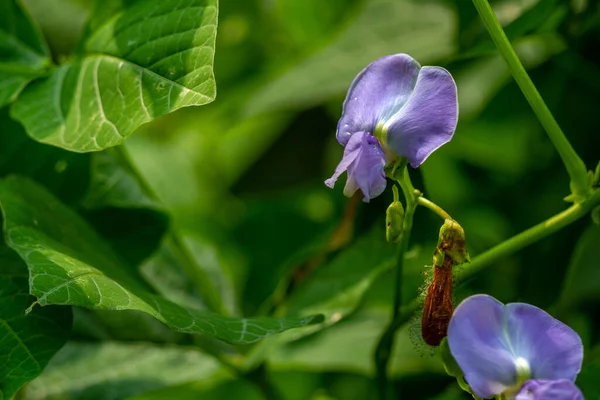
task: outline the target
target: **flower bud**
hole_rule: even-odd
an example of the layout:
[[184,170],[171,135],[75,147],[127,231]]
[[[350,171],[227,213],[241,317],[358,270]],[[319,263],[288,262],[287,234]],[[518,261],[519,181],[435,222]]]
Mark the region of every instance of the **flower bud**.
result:
[[440,230],[436,254],[434,254],[434,265],[442,266],[445,257],[449,257],[455,266],[466,262],[470,262],[470,258],[466,247],[466,243],[464,230],[455,220],[446,219]]
[[402,203],[399,201],[398,190],[396,186],[393,186],[394,200],[386,210],[386,240],[390,243],[395,243],[399,241],[401,237],[403,229],[404,213],[404,209]]

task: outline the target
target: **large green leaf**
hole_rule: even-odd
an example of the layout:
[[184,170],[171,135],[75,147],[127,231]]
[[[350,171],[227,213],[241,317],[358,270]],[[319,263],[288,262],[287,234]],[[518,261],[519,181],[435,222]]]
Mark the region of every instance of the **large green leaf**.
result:
[[50,64],[47,48],[38,29],[34,26],[17,1],[13,0],[0,0],[0,107],[14,100],[25,86],[34,78],[44,73],[44,69]]
[[63,205],[36,183],[24,178],[13,177],[0,182],[0,201],[5,219],[5,235],[7,243],[20,254],[30,268],[30,289],[40,305],[55,304],[67,304],[96,309],[121,310],[136,310],[148,313],[176,331],[188,333],[201,333],[235,344],[248,344],[278,332],[312,323],[320,319],[313,316],[285,319],[262,318],[256,319],[240,319],[224,317],[190,308],[185,308],[147,291],[126,273],[126,268],[109,246],[75,213]]
[[66,345],[52,360],[43,374],[29,385],[25,398],[31,400],[55,400],[62,399],[101,400],[121,399],[151,390],[155,390],[167,386],[194,381],[209,381],[223,375],[227,375],[221,368],[218,362],[211,357],[197,350],[139,343],[128,343],[106,342],[98,344],[73,342]]
[[455,47],[454,38],[456,26],[454,13],[448,5],[431,2],[418,2],[406,0],[368,0],[353,23],[349,24],[333,43],[269,83],[249,103],[246,111],[250,113],[260,112],[275,108],[313,105],[332,96],[344,94],[356,74],[372,61],[385,55],[402,52],[410,54],[421,63],[438,62],[452,53]]
[[216,96],[213,65],[217,18],[217,0],[153,0],[134,2],[98,26],[85,41],[85,55],[59,67],[50,76],[31,85],[21,95],[13,108],[13,116],[24,124],[29,134],[36,140],[78,152],[96,151],[120,144],[140,125],[185,106],[200,105],[211,102]]
[[72,319],[70,307],[57,307],[37,308],[26,314],[26,310],[36,299],[28,293],[28,280],[27,267],[15,252],[3,246],[0,250],[0,361],[0,399],[10,399],[22,385],[38,376],[42,371],[52,356],[64,345],[68,337]]

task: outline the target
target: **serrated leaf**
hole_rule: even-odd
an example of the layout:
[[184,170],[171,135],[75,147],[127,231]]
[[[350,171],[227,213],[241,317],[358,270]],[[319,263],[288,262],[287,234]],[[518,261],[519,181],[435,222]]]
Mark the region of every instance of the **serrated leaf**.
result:
[[45,69],[50,63],[47,48],[38,30],[21,8],[19,3],[14,0],[0,0],[0,108],[14,100],[25,86],[34,78],[43,74]]
[[30,136],[39,141],[77,152],[97,151],[120,144],[140,125],[185,106],[202,105],[214,100],[216,93],[213,65],[217,18],[217,0],[152,0],[135,2],[104,22],[90,35],[85,44],[86,54],[56,69],[49,77],[34,83],[24,91],[12,109],[13,116],[25,126]]
[[63,205],[36,183],[25,178],[13,177],[0,182],[0,201],[5,219],[5,237],[7,244],[18,252],[28,265],[31,277],[30,290],[40,305],[57,304],[75,305],[93,309],[120,310],[137,310],[150,314],[174,330],[179,332],[205,334],[235,344],[249,344],[276,333],[315,322],[321,319],[313,316],[298,318],[277,319],[271,318],[230,318],[182,307],[147,291],[126,273],[126,268],[108,245],[75,213]]
[[30,384],[26,393],[26,400],[57,400],[67,398],[71,400],[105,400],[120,399],[164,387],[194,381],[210,380],[220,375],[226,375],[216,360],[198,350],[149,344],[108,342],[98,343],[84,343],[70,342],[52,360],[43,374]]
[[28,275],[26,266],[16,253],[3,246],[0,251],[0,361],[0,399],[10,399],[22,385],[38,376],[42,371],[52,356],[65,344],[68,337],[71,325],[72,317],[70,308],[60,307],[37,308],[28,314],[24,312],[36,299],[28,293]]
[[454,37],[456,26],[454,13],[450,7],[441,3],[394,0],[368,0],[354,22],[347,27],[331,45],[302,62],[268,84],[249,102],[245,111],[252,114],[282,107],[306,107],[316,104],[333,96],[342,95],[348,88],[354,77],[367,65],[379,57],[400,52],[407,53],[423,64],[439,61],[454,52]]

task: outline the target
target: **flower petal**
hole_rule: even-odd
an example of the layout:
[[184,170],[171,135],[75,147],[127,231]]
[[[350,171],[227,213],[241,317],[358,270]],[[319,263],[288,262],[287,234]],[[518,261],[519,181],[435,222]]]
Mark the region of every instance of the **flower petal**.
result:
[[515,398],[515,400],[584,400],[583,395],[577,386],[572,381],[565,379],[558,380],[530,380],[525,383]]
[[444,144],[451,140],[456,128],[458,119],[458,109],[456,84],[448,71],[440,67],[423,67],[419,73],[414,91],[406,103],[389,121],[385,122],[384,129],[387,133],[387,143],[396,154],[407,157],[412,167],[415,168],[422,164],[431,153]]
[[385,162],[385,155],[379,144],[378,140],[370,134],[364,134],[362,137],[360,153],[354,162],[348,168],[348,174],[349,178],[344,193],[347,196],[352,196],[356,190],[356,187],[360,188],[364,196],[363,201],[368,202],[373,198],[379,196],[385,189],[387,183],[384,170]]
[[532,378],[553,380],[558,379],[567,379],[573,382],[581,369],[583,357],[583,347],[582,342],[578,334],[568,326],[557,320],[544,311],[532,305],[521,303],[513,303],[505,305],[506,319],[506,328],[513,351],[516,356],[525,358],[530,364]]
[[373,133],[378,122],[389,118],[405,104],[415,87],[420,66],[413,58],[405,54],[398,54],[383,57],[371,63],[355,77],[350,87],[343,105],[343,112],[338,124],[336,136],[339,143],[345,146],[355,132],[363,131]]
[[489,295],[475,295],[464,300],[454,311],[448,330],[448,343],[452,354],[463,371],[467,381],[476,395],[483,398],[489,398],[501,393],[516,383],[516,367],[505,336],[503,327],[504,315],[504,305]]
[[332,188],[340,175],[347,169],[348,175],[348,179],[344,191],[345,196],[351,197],[359,188],[364,196],[364,201],[366,202],[382,193],[386,186],[386,181],[384,169],[385,163],[385,156],[376,138],[367,132],[356,132],[351,138],[345,148],[344,155],[333,176],[329,179],[325,181],[326,185]]
[[345,147],[342,159],[338,165],[332,177],[325,181],[325,185],[331,188],[333,188],[339,177],[343,172],[347,170],[350,165],[355,161],[358,156],[360,152],[361,147],[361,143],[363,139],[364,132],[360,132],[353,136],[350,140]]

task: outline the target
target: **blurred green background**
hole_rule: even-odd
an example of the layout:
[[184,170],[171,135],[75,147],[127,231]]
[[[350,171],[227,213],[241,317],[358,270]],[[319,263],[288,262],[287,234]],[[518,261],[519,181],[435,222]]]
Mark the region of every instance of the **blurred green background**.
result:
[[[9,120],[7,108],[0,111],[3,133],[0,137],[0,173],[31,175],[88,219],[157,292],[179,303],[202,308],[214,300],[194,288],[195,270],[208,275],[224,312],[235,316],[325,313],[328,325],[289,332],[266,340],[253,348],[235,348],[206,339],[175,334],[142,314],[76,311],[73,339],[28,388],[25,398],[114,399],[260,399],[271,389],[287,400],[375,399],[372,358],[375,343],[388,322],[392,293],[392,250],[384,243],[383,218],[391,197],[390,190],[369,204],[349,200],[342,195],[343,180],[333,191],[323,186],[343,154],[334,134],[345,93],[354,76],[371,61],[388,54],[407,52],[424,65],[442,65],[454,75],[459,90],[460,120],[454,139],[411,173],[414,185],[447,211],[464,227],[471,257],[566,208],[563,198],[569,194],[568,177],[558,156],[487,35],[470,0],[221,0],[215,64],[218,98],[208,106],[183,109],[142,127],[124,146],[136,172],[120,165],[118,153],[74,154],[31,141],[18,124]],[[600,5],[596,0],[503,0],[490,2],[532,78],[571,143],[591,170],[600,157],[598,133],[600,74]],[[456,301],[472,293],[488,293],[504,302],[524,301],[542,307],[580,332],[586,347],[586,364],[598,367],[600,332],[600,227],[586,217],[563,230],[491,266],[469,280],[458,280]],[[467,399],[445,373],[437,355],[419,341],[417,321],[410,321],[398,335],[391,371],[394,383],[406,399]],[[73,51],[93,4],[89,0],[23,0],[45,33],[57,63]],[[418,209],[405,271],[404,300],[407,304],[422,291],[424,266],[430,263],[441,221],[425,209]],[[232,373],[207,354],[214,350],[253,371],[252,381],[270,380],[274,386],[266,389]]]

